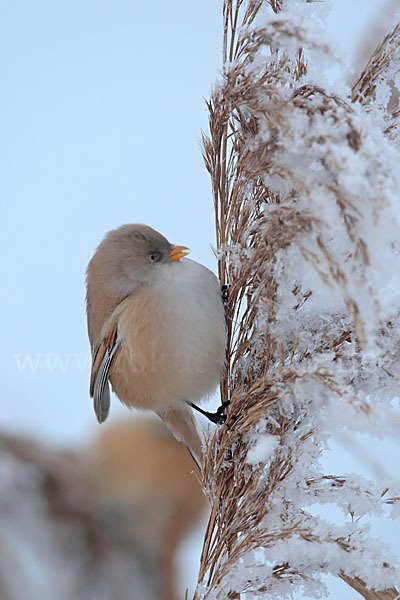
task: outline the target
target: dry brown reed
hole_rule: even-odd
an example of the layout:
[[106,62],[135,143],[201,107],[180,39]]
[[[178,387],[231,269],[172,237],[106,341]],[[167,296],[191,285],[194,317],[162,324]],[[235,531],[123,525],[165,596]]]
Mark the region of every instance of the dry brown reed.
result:
[[388,71],[391,65],[393,57],[400,47],[400,24],[396,24],[391,31],[388,32],[379,44],[368,61],[359,78],[352,88],[352,102],[358,101],[362,104],[367,104],[373,102],[375,98],[376,89],[379,82],[385,75]]
[[[212,506],[203,548],[195,600],[210,598],[238,598],[245,591],[268,598],[271,580],[286,581],[289,585],[305,575],[287,561],[273,563],[268,581],[254,576],[240,590],[234,582],[235,569],[251,550],[270,548],[278,541],[298,537],[311,543],[334,545],[351,552],[351,542],[333,535],[320,539],[313,529],[312,522],[293,513],[289,502],[282,501],[280,521],[272,527],[267,518],[272,497],[283,485],[301,459],[302,448],[314,434],[313,426],[308,424],[307,413],[294,409],[288,416],[278,407],[298,381],[306,376],[299,366],[308,359],[306,349],[297,340],[281,341],[275,327],[278,304],[277,260],[281,250],[297,243],[298,252],[317,269],[322,279],[346,288],[348,275],[330,248],[317,212],[300,210],[297,201],[300,192],[311,197],[308,184],[277,157],[286,150],[281,137],[291,137],[291,114],[300,110],[312,130],[320,116],[327,122],[340,123],[344,144],[356,154],[363,143],[350,105],[319,87],[297,83],[307,72],[302,30],[276,18],[263,28],[248,28],[267,3],[262,0],[223,0],[224,56],[223,76],[207,104],[209,113],[209,133],[203,136],[204,160],[211,178],[214,201],[219,275],[221,284],[229,286],[226,307],[228,335],[227,368],[221,386],[221,401],[230,401],[226,424],[216,429],[208,444],[202,477],[204,488]],[[330,135],[317,134],[314,139],[325,148],[323,167],[327,185],[340,211],[357,266],[369,264],[368,247],[359,230],[359,214],[351,199],[338,182],[334,157],[330,153]],[[390,50],[399,34],[398,26],[384,39],[353,89],[353,101],[372,101],[375,83],[390,59]],[[342,328],[321,338],[320,351],[329,350],[339,357],[355,331],[359,345],[364,343],[365,333],[357,302],[350,293],[344,294],[347,311],[351,318]],[[249,437],[258,422],[269,415],[267,431],[277,439],[277,448],[269,465],[250,465],[248,461]],[[337,572],[339,576],[367,599],[392,599],[394,591],[373,592],[359,579]],[[342,394],[339,384],[326,368],[313,367],[312,377],[333,394]],[[294,314],[309,300],[311,290],[293,287],[292,294]],[[267,185],[266,174],[288,181],[287,192],[283,195]],[[296,57],[291,59],[278,45],[282,38],[294,40],[297,45]],[[270,58],[261,70],[252,66],[261,48],[268,48]],[[268,4],[276,16],[283,5],[280,0],[270,0]],[[312,489],[321,484],[311,479],[304,484]],[[313,238],[314,246],[302,243],[307,236]],[[268,123],[268,136],[262,130],[262,122]],[[339,487],[328,478],[323,484]],[[280,90],[289,86],[290,93],[282,94]],[[264,325],[260,334],[260,318]]]
[[360,76],[352,88],[352,101],[360,103],[367,106],[376,101],[376,96],[377,88],[382,82],[386,83],[390,86],[391,90],[386,101],[388,105],[391,99],[392,101],[386,116],[386,125],[385,132],[391,136],[396,135],[400,124],[400,111],[397,92],[393,90],[391,79],[391,70],[395,57],[400,51],[400,23],[394,26],[384,37],[378,45],[367,63]]

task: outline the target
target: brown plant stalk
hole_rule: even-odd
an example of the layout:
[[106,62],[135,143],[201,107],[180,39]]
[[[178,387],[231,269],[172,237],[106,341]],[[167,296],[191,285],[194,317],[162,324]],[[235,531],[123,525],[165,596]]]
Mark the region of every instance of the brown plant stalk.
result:
[[[342,100],[315,86],[296,83],[307,74],[307,64],[302,46],[303,35],[300,29],[292,31],[286,21],[275,20],[268,31],[254,27],[258,13],[267,3],[260,0],[223,0],[223,38],[224,60],[222,81],[215,89],[207,105],[209,113],[209,133],[203,136],[204,161],[211,178],[215,211],[218,265],[221,284],[229,286],[226,307],[228,339],[226,370],[221,385],[221,402],[230,401],[226,423],[215,431],[207,446],[202,478],[204,489],[210,500],[211,512],[204,541],[195,600],[206,599],[211,593],[213,598],[240,598],[240,593],[250,590],[255,594],[268,597],[269,584],[261,580],[248,581],[248,587],[240,590],[226,584],[235,567],[257,548],[272,548],[277,541],[293,539],[336,546],[340,551],[352,552],[352,542],[330,535],[318,540],[309,518],[296,517],[289,504],[283,501],[280,521],[273,527],[267,522],[272,500],[291,475],[302,455],[302,449],[314,437],[315,431],[308,421],[306,408],[286,414],[279,407],[296,387],[310,379],[320,386],[321,390],[339,398],[347,395],[330,370],[317,366],[301,368],[309,364],[307,351],[298,336],[285,342],[275,333],[279,304],[277,266],[281,252],[297,243],[298,251],[328,285],[342,288],[347,313],[345,325],[322,337],[318,352],[331,352],[338,358],[346,360],[346,344],[355,339],[359,349],[367,342],[358,301],[351,295],[348,273],[332,250],[321,219],[311,210],[301,210],[297,199],[302,195],[313,198],[308,185],[290,166],[279,162],[283,135],[291,136],[291,116],[298,111],[308,120],[310,132],[321,117],[328,123],[340,124],[343,143],[354,154],[362,151],[362,140],[350,106]],[[354,270],[370,266],[368,246],[360,232],[360,214],[352,199],[338,183],[335,160],[328,134],[315,137],[314,143],[324,145],[325,157],[321,162],[326,174],[326,188],[342,220],[344,234],[353,249]],[[274,438],[276,445],[267,470],[264,464],[250,465],[248,459],[250,434],[265,419],[269,420],[264,431]],[[369,590],[364,582],[341,571],[337,575],[367,599],[393,598],[394,588],[379,592]],[[272,565],[270,579],[293,582],[303,577],[302,572],[288,561]],[[294,286],[292,291],[294,315],[309,301],[313,291]],[[276,41],[286,36],[296,38],[298,49],[294,61],[279,48]],[[268,185],[265,174],[289,182],[285,196]],[[252,68],[263,46],[270,48],[265,70]],[[365,75],[356,88],[372,90],[373,80]],[[268,4],[277,16],[283,3],[272,0]],[[291,92],[282,94],[289,73],[291,78]],[[310,480],[307,484],[313,491],[318,482]],[[268,136],[262,130],[267,122]],[[358,410],[369,410],[360,403]]]

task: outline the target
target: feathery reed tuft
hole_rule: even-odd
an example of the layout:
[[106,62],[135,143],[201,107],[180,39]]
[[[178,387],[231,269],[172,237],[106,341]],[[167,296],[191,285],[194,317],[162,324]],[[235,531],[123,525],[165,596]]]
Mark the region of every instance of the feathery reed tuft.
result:
[[[373,61],[353,89],[353,104],[324,87],[324,68],[331,55],[318,18],[318,3],[250,0],[223,0],[224,63],[222,76],[208,102],[209,132],[203,135],[204,160],[212,180],[220,281],[229,288],[226,308],[228,333],[227,370],[221,385],[221,401],[230,400],[226,424],[216,429],[208,442],[202,478],[212,508],[202,553],[196,600],[249,597],[289,597],[297,588],[317,598],[324,587],[320,576],[328,572],[341,578],[367,598],[393,598],[393,587],[399,578],[394,559],[377,541],[371,542],[360,518],[398,505],[399,493],[383,482],[375,483],[354,475],[326,475],[320,463],[327,440],[343,428],[387,436],[398,433],[398,419],[392,400],[398,393],[400,372],[397,359],[400,345],[396,332],[399,322],[399,156],[391,140],[384,136],[371,109],[376,83],[393,55],[382,48],[392,47],[399,31],[397,26],[377,54],[386,58]],[[316,515],[310,505],[335,503],[350,517],[337,526]]]

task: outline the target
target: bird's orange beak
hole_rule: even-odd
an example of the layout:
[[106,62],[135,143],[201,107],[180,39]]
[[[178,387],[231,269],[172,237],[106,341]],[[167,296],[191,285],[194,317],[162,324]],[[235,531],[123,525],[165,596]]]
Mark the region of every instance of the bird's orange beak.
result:
[[178,260],[188,255],[190,253],[186,251],[190,249],[184,246],[173,246],[173,247],[169,254],[169,260],[172,261]]

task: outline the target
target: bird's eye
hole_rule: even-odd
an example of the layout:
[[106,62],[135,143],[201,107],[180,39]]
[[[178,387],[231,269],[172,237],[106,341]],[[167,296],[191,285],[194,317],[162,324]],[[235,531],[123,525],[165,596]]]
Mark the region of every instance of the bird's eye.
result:
[[150,262],[157,262],[160,258],[160,254],[158,252],[154,252],[149,255]]

